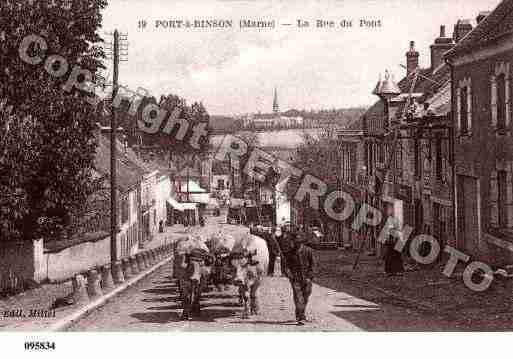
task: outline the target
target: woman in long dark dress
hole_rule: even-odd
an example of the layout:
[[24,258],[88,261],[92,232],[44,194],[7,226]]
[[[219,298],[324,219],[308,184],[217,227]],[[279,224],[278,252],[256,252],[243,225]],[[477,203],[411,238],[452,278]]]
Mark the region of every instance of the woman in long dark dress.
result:
[[[404,268],[403,264],[402,253],[394,248],[399,239],[399,235],[400,225],[397,221],[393,221],[393,223],[388,225],[392,226],[388,230],[388,236],[384,244],[384,251],[385,273],[389,275],[396,275],[404,272]],[[389,207],[386,212],[389,216],[393,214],[393,210]]]

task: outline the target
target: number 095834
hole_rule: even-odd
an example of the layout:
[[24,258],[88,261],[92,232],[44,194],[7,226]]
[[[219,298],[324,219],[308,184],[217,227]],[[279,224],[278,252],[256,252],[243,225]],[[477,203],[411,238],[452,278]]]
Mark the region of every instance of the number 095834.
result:
[[24,345],[25,350],[55,350],[56,347],[55,342],[25,342]]

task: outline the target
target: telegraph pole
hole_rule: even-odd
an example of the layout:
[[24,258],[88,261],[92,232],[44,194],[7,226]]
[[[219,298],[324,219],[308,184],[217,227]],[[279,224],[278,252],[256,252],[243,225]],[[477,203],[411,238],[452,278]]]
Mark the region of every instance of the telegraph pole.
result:
[[[117,204],[118,200],[117,191],[117,170],[116,166],[117,160],[116,134],[118,125],[117,124],[117,116],[116,109],[114,105],[118,90],[119,64],[120,61],[124,61],[127,59],[120,59],[120,55],[124,55],[127,56],[126,49],[127,51],[126,35],[121,35],[116,29],[113,34],[112,52],[113,68],[113,72],[111,106],[111,116],[110,149],[110,167],[111,171],[110,178],[111,202],[111,217],[110,236],[111,240],[110,244],[111,256],[111,264],[113,265],[118,262],[118,248],[117,243],[118,219]],[[125,42],[120,46],[120,40]],[[124,51],[120,54],[120,48]]]
[[111,229],[110,233],[111,243],[111,263],[113,264],[118,261],[117,248],[117,224],[118,220],[117,211],[117,173],[116,164],[117,160],[116,135],[117,125],[116,110],[114,107],[114,102],[118,89],[119,56],[119,34],[117,30],[114,31],[113,52],[113,76],[111,110],[111,121],[110,146],[111,157],[110,155],[111,171],[110,185],[111,193]]

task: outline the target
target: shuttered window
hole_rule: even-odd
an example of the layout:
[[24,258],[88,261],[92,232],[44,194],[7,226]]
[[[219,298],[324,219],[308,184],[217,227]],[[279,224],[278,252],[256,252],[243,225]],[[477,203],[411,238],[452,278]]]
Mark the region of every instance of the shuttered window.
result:
[[460,133],[463,134],[467,134],[469,129],[468,126],[468,87],[464,87],[460,89],[460,106],[459,110],[460,116]]
[[496,86],[497,96],[496,100],[497,112],[497,129],[505,129],[506,125],[506,84],[505,75],[501,73],[496,79]]
[[497,200],[498,208],[498,221],[499,227],[503,228],[507,226],[507,209],[506,205],[507,201],[507,175],[506,171],[501,170],[497,172],[497,180],[498,202]]

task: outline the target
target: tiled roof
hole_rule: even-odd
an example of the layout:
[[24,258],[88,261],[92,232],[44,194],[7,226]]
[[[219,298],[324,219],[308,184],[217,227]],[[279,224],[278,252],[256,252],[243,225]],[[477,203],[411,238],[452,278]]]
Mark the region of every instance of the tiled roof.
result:
[[[433,71],[431,68],[421,69],[418,77],[412,92],[419,94],[423,94],[416,100],[420,103],[423,103],[429,98],[435,95],[450,79],[450,67],[446,64],[444,64]],[[378,123],[382,120],[384,111],[384,106],[381,100],[370,107],[364,115],[367,121],[369,131],[374,131],[373,125]],[[406,76],[397,84],[403,93],[408,94],[410,90],[414,77],[413,75]],[[401,116],[405,105],[404,99],[397,107],[396,116]],[[363,123],[348,127],[348,129],[354,130],[359,129],[363,129]]]
[[383,119],[384,110],[384,106],[383,102],[380,100],[376,102],[365,112],[364,116],[366,120],[367,124],[367,128],[369,132],[374,132],[379,128],[376,128],[376,125],[380,123]]
[[451,82],[447,81],[432,97],[427,99],[426,101],[429,105],[428,112],[438,116],[445,115],[451,110]]
[[[124,154],[118,143],[118,155],[116,171],[117,173],[117,185],[122,192],[126,192],[138,184],[141,180],[146,171]],[[104,136],[100,135],[98,138],[98,144],[95,157],[95,168],[98,173],[105,176],[110,176],[110,140]]]
[[444,55],[449,58],[465,53],[480,46],[488,44],[492,41],[497,39],[505,35],[513,32],[513,0],[503,0],[498,6],[469,33],[455,45],[456,46]]

